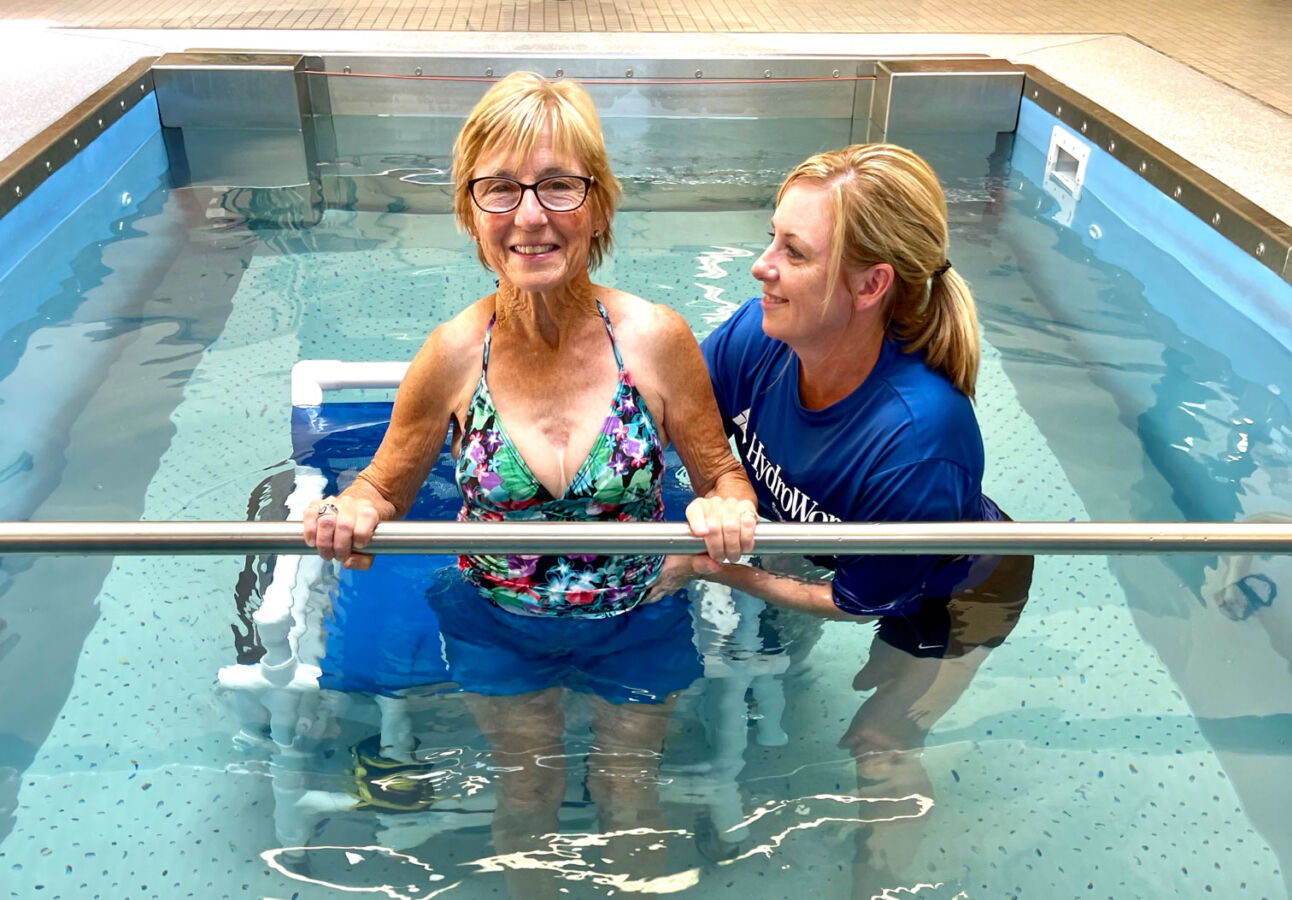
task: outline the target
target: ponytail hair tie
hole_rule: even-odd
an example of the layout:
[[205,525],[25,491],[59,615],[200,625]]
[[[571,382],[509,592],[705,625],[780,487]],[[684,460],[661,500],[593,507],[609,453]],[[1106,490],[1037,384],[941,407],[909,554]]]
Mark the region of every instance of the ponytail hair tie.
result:
[[933,270],[931,277],[939,277],[943,275],[952,267],[952,263],[948,260],[944,260],[943,264]]

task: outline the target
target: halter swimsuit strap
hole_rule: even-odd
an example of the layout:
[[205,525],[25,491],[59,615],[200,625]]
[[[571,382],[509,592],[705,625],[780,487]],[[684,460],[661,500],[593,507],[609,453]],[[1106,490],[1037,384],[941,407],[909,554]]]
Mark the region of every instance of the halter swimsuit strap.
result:
[[[624,369],[624,364],[608,315],[599,299],[595,302],[608,334],[618,370],[622,373]],[[496,321],[496,313],[493,313],[487,325],[483,344],[482,367],[482,378],[487,370],[489,359],[492,328]]]

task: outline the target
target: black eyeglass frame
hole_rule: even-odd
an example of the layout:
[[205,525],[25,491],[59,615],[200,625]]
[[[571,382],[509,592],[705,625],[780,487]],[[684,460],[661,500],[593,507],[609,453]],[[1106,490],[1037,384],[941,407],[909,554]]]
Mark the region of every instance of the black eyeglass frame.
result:
[[[596,181],[595,177],[570,174],[558,174],[544,177],[533,183],[525,183],[513,178],[499,175],[478,177],[468,180],[467,185],[468,193],[476,207],[483,212],[491,214],[504,214],[512,212],[521,205],[526,190],[532,191],[541,208],[550,212],[572,212],[581,208],[586,202]],[[537,189],[542,183],[558,179],[572,179],[582,182],[585,188],[583,197],[578,204],[567,209],[553,209],[544,202]],[[520,188],[516,204],[506,209],[496,210],[486,209],[475,195],[474,189],[477,183],[489,180],[506,181]]]

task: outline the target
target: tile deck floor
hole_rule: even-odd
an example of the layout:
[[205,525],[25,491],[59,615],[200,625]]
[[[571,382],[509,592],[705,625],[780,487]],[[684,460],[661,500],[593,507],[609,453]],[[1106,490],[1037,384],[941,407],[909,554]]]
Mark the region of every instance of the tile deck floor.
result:
[[747,33],[909,33],[1028,34],[1032,33],[1123,34],[1282,111],[1292,113],[1292,4],[1286,0],[1145,0],[1133,4],[1117,0],[1038,1],[1023,7],[1011,0],[824,0],[809,4],[792,4],[771,0],[459,0],[159,0],[11,0],[0,7],[0,20],[42,20],[66,27],[93,29],[220,29],[538,32]]

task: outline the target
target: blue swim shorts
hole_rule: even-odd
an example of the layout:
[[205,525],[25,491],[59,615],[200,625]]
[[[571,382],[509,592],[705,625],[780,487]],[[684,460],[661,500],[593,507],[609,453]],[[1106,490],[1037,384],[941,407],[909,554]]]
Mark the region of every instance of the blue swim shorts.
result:
[[661,703],[673,692],[685,689],[703,673],[702,663],[693,641],[693,627],[687,594],[684,590],[614,617],[590,619],[530,616],[508,612],[494,605],[473,586],[462,580],[455,569],[437,573],[426,596],[439,621],[451,678],[465,690],[490,696],[510,696],[560,686],[596,695],[612,703]]

